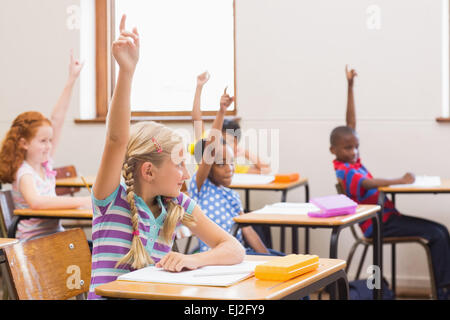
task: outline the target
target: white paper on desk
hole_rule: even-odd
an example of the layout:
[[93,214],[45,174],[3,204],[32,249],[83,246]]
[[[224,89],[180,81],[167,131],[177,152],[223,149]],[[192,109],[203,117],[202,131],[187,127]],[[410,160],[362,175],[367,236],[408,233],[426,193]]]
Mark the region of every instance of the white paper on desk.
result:
[[272,175],[252,174],[241,174],[235,173],[233,176],[231,184],[234,185],[261,185],[268,184],[274,181],[276,176]]
[[[175,272],[166,271],[161,268],[157,268],[153,266],[146,267],[138,270],[121,275],[116,279],[123,280],[158,283],[213,286],[218,286],[225,287],[231,285],[252,275],[253,275],[256,265],[264,263],[266,261],[245,261],[239,264],[224,266],[225,265],[215,266],[207,266],[194,270]],[[227,273],[240,272],[235,274],[229,274]],[[220,274],[218,275],[209,275],[211,274]]]
[[276,203],[269,205],[267,205],[261,209],[252,212],[252,213],[265,214],[280,214],[305,215],[309,212],[317,212],[321,210],[320,208],[315,205],[311,203],[299,203],[279,202],[281,203]]
[[412,184],[408,184],[390,185],[389,187],[397,188],[395,187],[407,188],[411,187],[414,188],[414,187],[418,188],[427,187],[437,187],[441,185],[441,180],[439,176],[416,176],[415,178],[415,182]]

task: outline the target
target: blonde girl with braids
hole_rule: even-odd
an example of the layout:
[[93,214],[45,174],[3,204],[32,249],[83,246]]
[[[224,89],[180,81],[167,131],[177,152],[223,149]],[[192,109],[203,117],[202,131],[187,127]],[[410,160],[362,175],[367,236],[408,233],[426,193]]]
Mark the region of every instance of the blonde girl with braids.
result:
[[[69,67],[69,76],[65,86],[52,112],[50,120],[39,112],[35,111],[24,112],[15,118],[2,143],[0,154],[0,182],[6,184],[12,184],[12,192],[15,208],[28,208],[37,209],[91,207],[91,201],[89,196],[81,197],[69,197],[57,196],[55,192],[55,178],[56,172],[52,170],[52,159],[59,141],[64,121],[69,106],[74,85],[84,65],[74,58],[71,51]],[[44,219],[33,218],[21,220],[18,225],[16,235],[21,241],[26,241],[64,230],[58,219]]]
[[[100,299],[95,293],[96,286],[114,280],[121,274],[153,264],[166,270],[176,272],[186,269],[195,269],[202,266],[215,264],[226,265],[240,263],[244,257],[244,249],[235,239],[206,217],[194,201],[180,191],[185,180],[189,178],[184,159],[186,155],[182,138],[169,128],[153,122],[141,122],[130,127],[130,97],[132,80],[139,57],[140,38],[136,28],[131,31],[125,30],[125,14],[120,21],[120,36],[112,45],[112,53],[119,66],[119,71],[116,85],[107,118],[107,128],[105,145],[100,165],[92,191],[94,213],[92,235],[93,243],[92,268],[89,299]],[[191,232],[209,245],[212,249],[207,252],[187,255],[171,251],[177,227],[183,224],[190,228]]]

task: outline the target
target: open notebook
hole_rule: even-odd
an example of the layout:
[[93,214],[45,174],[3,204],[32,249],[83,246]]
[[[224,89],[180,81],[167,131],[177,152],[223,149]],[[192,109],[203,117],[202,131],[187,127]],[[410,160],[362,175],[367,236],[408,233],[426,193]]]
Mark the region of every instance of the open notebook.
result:
[[301,214],[305,215],[311,212],[319,212],[321,209],[314,204],[310,203],[296,203],[284,202],[281,202],[267,205],[261,209],[252,212],[252,213],[263,214],[289,214],[296,215]]
[[241,174],[235,173],[233,176],[231,185],[261,185],[268,184],[274,181],[276,176],[272,175],[252,174]]
[[256,266],[265,262],[263,261],[245,261],[239,264],[227,266],[222,265],[218,266],[207,266],[194,270],[178,272],[172,272],[151,266],[121,275],[116,279],[121,280],[159,283],[193,285],[216,286],[226,287],[253,275]]
[[412,184],[406,184],[392,185],[389,187],[400,187],[404,188],[406,187],[410,187],[414,188],[414,187],[418,188],[435,187],[439,187],[441,184],[441,180],[439,176],[416,176],[415,178],[415,182]]

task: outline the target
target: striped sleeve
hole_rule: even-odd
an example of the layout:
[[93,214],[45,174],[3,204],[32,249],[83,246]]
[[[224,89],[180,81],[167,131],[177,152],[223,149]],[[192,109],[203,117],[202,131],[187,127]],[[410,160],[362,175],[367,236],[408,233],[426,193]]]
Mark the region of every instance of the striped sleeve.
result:
[[362,186],[362,182],[368,178],[356,169],[351,169],[347,171],[345,179],[344,178],[345,183],[346,191],[351,193],[350,194],[354,196],[355,196],[358,202],[363,200],[364,195],[365,191]]
[[197,204],[195,200],[194,200],[184,193],[182,192],[181,191],[179,195],[176,199],[175,197],[175,202],[183,207],[186,213],[191,214],[193,214],[192,213],[194,209]]

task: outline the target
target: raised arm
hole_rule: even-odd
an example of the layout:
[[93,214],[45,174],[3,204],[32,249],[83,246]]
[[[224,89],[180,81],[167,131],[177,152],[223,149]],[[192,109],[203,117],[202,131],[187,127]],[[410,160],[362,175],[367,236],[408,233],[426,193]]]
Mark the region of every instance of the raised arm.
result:
[[346,117],[346,124],[347,126],[352,128],[352,129],[356,130],[356,117],[355,106],[353,88],[353,82],[354,78],[358,75],[354,69],[348,70],[348,66],[346,64],[345,72],[346,70],[346,76],[348,84],[347,102]]
[[[205,145],[205,155],[207,155],[208,146],[212,143],[215,147],[219,145],[220,141],[216,141],[222,137],[221,133],[221,129],[223,124],[225,113],[227,109],[231,104],[234,100],[234,97],[230,97],[226,92],[226,87],[224,93],[221,98],[220,103],[220,108],[212,125],[212,129]],[[208,176],[212,166],[213,162],[208,159],[207,158],[205,162],[205,157],[203,157],[198,169],[196,177],[197,189],[200,190],[203,184]]]
[[60,139],[62,129],[64,122],[70,103],[74,86],[76,81],[78,78],[83,67],[84,63],[82,63],[78,60],[73,58],[73,50],[70,51],[69,75],[63,90],[52,111],[51,118],[52,126],[53,130],[52,147],[51,155],[53,156]]
[[246,150],[241,150],[237,153],[241,152],[247,160],[248,160],[254,164],[249,168],[249,169],[247,173],[262,174],[269,174],[272,170],[270,164],[263,162],[260,157],[255,154],[250,153],[249,150],[245,149]]
[[96,199],[104,199],[112,193],[120,183],[121,171],[129,137],[130,117],[130,100],[132,80],[137,63],[139,59],[139,46],[140,48],[139,36],[136,28],[131,32],[125,30],[125,24],[126,16],[123,14],[120,24],[120,36],[112,45],[112,53],[119,66],[119,71],[116,85],[107,117],[107,126],[106,139],[103,154],[100,165],[93,188],[93,192]]
[[201,97],[202,89],[205,84],[209,80],[210,76],[208,72],[204,72],[197,77],[197,84],[194,99],[192,112],[192,116],[194,129],[194,140],[197,141],[201,138],[203,133],[204,127],[202,119],[201,106]]

